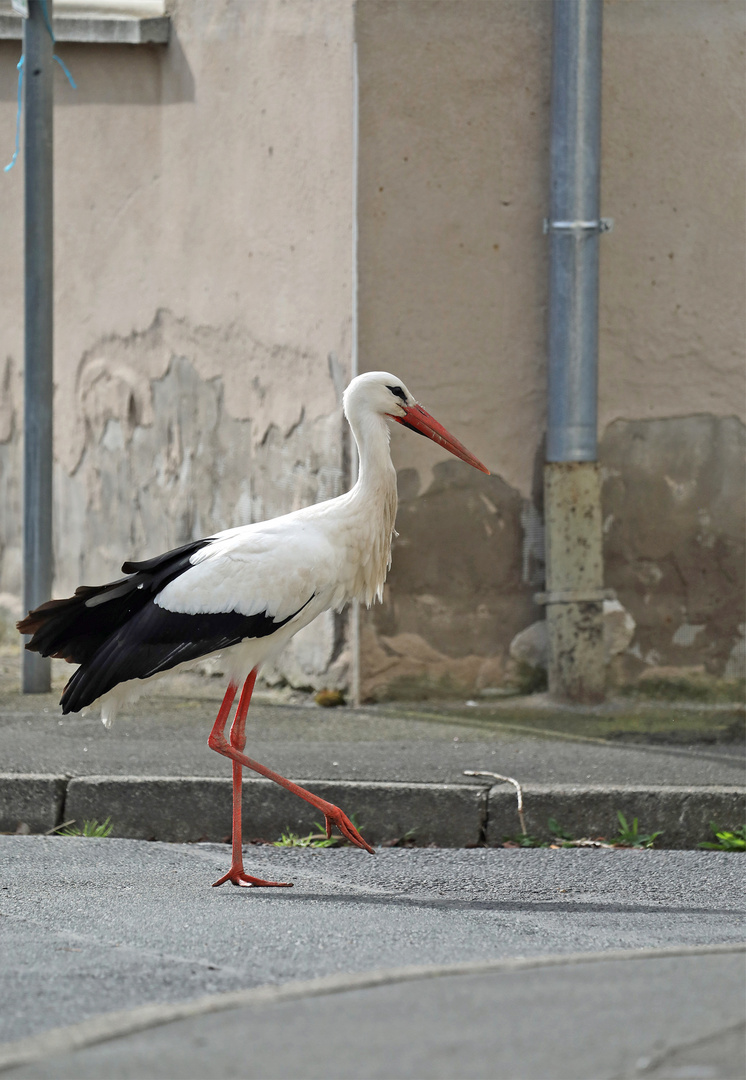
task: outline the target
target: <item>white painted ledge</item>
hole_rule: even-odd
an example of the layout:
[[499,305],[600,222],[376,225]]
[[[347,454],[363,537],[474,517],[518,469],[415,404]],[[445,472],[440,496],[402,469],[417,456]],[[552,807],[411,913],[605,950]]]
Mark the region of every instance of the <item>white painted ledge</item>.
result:
[[[54,17],[54,30],[56,41],[63,42],[142,45],[149,44],[167,45],[169,40],[171,20],[168,15],[144,18],[122,15],[96,14],[86,15],[67,15]],[[0,40],[22,40],[22,18],[14,14],[0,12]]]

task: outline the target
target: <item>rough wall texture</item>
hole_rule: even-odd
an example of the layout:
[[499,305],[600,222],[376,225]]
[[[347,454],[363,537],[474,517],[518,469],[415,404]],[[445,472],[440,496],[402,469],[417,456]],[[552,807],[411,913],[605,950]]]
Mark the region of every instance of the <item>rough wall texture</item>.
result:
[[[605,580],[635,621],[635,632],[621,655],[613,658],[610,679],[627,683],[649,667],[683,667],[731,678],[744,676],[746,533],[746,426],[736,417],[699,416],[612,422],[600,440]],[[405,469],[399,473],[401,501],[386,602],[369,613],[364,636],[362,691],[369,698],[469,694],[500,685],[511,669],[508,651],[512,638],[541,615],[532,598],[544,580],[541,491],[536,484],[534,500],[527,500],[498,477],[484,478],[453,461],[435,465],[433,482],[420,494],[418,473]]]
[[615,421],[605,431],[600,452],[604,475],[603,496],[606,580],[635,619],[636,633],[619,674],[635,675],[644,665],[703,666],[714,675],[745,676],[741,661],[744,632],[744,570],[746,566],[746,427],[738,418],[699,415],[661,420]]
[[[224,528],[263,519],[342,493],[348,482],[340,407],[318,417],[306,417],[302,403],[278,391],[315,359],[286,348],[264,346],[232,329],[193,328],[161,311],[148,331],[121,339],[111,337],[99,343],[82,359],[77,376],[76,416],[83,420],[84,442],[72,472],[57,462],[54,476],[55,546],[55,591],[67,595],[82,581],[92,583],[116,577],[124,557],[143,558]],[[3,593],[18,591],[21,556],[20,453],[18,413],[12,404],[17,395],[8,392],[0,418],[0,554]],[[350,656],[343,653],[343,620],[330,614],[299,637],[276,669],[298,685],[345,684]],[[228,368],[240,356],[257,401],[251,418],[235,418],[227,404],[223,377],[201,378],[207,356]],[[332,358],[326,376],[330,382],[343,382]],[[143,371],[160,366],[164,374],[148,379]],[[12,384],[14,369],[8,361],[5,376]],[[272,409],[271,397],[280,396],[283,406]]]
[[[400,534],[385,605],[363,615],[362,686],[371,695],[488,688],[505,677],[509,639],[539,616],[531,597],[543,584],[541,495],[536,480],[545,420],[546,251],[551,43],[551,0],[174,0],[172,41],[167,49],[59,45],[80,86],[73,93],[58,72],[56,116],[56,591],[117,573],[122,557],[144,555],[213,529],[282,512],[342,490],[347,470],[338,402],[353,356],[354,42],[359,62],[358,245],[360,370],[390,368],[494,471],[489,479],[445,458],[434,445],[397,428],[391,443],[401,482]],[[703,664],[715,672],[733,671],[743,619],[738,560],[744,373],[744,7],[738,0],[605,0],[602,210],[616,225],[601,241],[600,410],[608,581],[637,620],[636,635],[616,674],[631,678],[643,663]],[[19,507],[22,334],[22,166],[0,183],[0,591],[18,594],[20,579]],[[297,683],[344,678],[344,626],[332,618],[299,635],[286,669]],[[0,142],[11,151],[15,121],[17,43],[0,42]]]
[[[496,478],[442,472],[436,449],[397,431],[391,443],[400,475],[414,467],[417,491],[402,506],[394,565],[383,609],[364,616],[363,689],[376,697],[419,682],[427,693],[447,684],[467,694],[501,680],[511,631],[539,617],[529,598],[542,585],[541,500],[534,479],[544,431],[547,252],[541,222],[547,211],[552,7],[548,0],[362,0],[355,9],[360,68],[360,368],[388,367],[402,375],[419,398],[493,470]],[[601,240],[599,428],[615,479],[606,480],[608,581],[639,622],[630,657],[617,662],[617,677],[631,679],[644,664],[705,664],[714,672],[732,671],[744,617],[737,546],[743,531],[734,500],[726,511],[722,492],[739,490],[742,474],[735,441],[744,414],[744,210],[744,5],[728,0],[607,0],[604,6],[602,212],[615,218],[615,229]],[[504,529],[488,537],[482,495],[497,504]],[[668,482],[672,479],[689,493],[677,503]]]
[[503,679],[510,640],[536,616],[532,584],[540,567],[524,548],[522,520],[529,510],[519,493],[498,477],[487,478],[454,460],[436,464],[433,479],[426,492],[419,493],[419,478],[414,469],[399,472],[400,504],[392,569],[387,587],[385,604],[372,609],[364,638],[362,692],[367,698],[445,695],[499,685]]
[[[175,0],[172,39],[167,48],[60,44],[58,51],[76,77],[76,93],[58,76],[55,89],[56,309],[55,374],[55,594],[66,593],[82,581],[110,580],[125,557],[146,555],[224,527],[272,516],[341,492],[349,478],[339,399],[351,365],[353,190],[352,0],[209,0]],[[21,161],[0,183],[0,383],[0,592],[20,593],[20,426],[22,415],[22,165]],[[314,684],[340,656],[339,625],[331,616],[305,632],[287,663],[296,681]],[[0,143],[12,150],[19,43],[0,42]]]
[[391,447],[400,473],[402,501],[392,568],[383,607],[363,614],[361,685],[363,695],[467,693],[502,682],[512,636],[539,615],[530,598],[541,581],[528,566],[537,543],[536,515],[530,498],[536,453],[544,421],[544,358],[546,283],[541,217],[548,178],[547,157],[552,11],[548,3],[435,0],[362,0],[356,10],[360,89],[359,353],[361,370],[383,367],[399,374],[423,403],[497,474],[491,479],[443,458],[433,445],[395,430]]

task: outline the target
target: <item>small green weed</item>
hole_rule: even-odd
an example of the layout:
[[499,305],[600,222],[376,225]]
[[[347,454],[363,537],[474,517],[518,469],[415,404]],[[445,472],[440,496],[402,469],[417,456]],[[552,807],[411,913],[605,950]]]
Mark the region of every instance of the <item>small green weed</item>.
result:
[[653,847],[656,839],[662,834],[661,830],[648,834],[639,834],[638,818],[636,816],[630,825],[622,811],[617,811],[620,828],[618,835],[610,841],[616,846],[649,849]]
[[710,827],[717,840],[713,841],[705,841],[698,844],[698,848],[725,851],[746,851],[746,824],[731,830],[719,828],[714,822],[710,822]]
[[538,838],[528,834],[516,834],[518,835],[504,837],[503,847],[514,848],[545,848],[550,846],[547,841],[542,841]]
[[547,824],[548,829],[552,836],[552,841],[543,841],[529,834],[518,834],[514,836],[504,838],[504,846],[527,848],[546,848],[550,846],[557,846],[557,841],[563,846],[574,842],[572,835],[561,827],[554,817],[549,817]]
[[[324,848],[347,845],[349,841],[343,836],[335,836],[327,837],[325,825],[318,822],[313,822],[319,832],[309,834],[305,836],[301,836],[289,830],[281,834],[280,840],[273,842],[272,846],[283,847],[314,848]],[[357,819],[357,815],[354,813],[349,816],[352,823],[359,831],[361,827]]]
[[548,820],[548,828],[554,838],[570,842],[575,839],[572,835],[559,824],[555,818],[551,817]]
[[114,829],[109,816],[100,824],[94,820],[84,820],[82,828],[78,827],[73,823],[68,827],[60,830],[59,835],[64,836],[78,836],[98,838],[104,838],[109,836]]
[[338,838],[335,837],[327,838],[325,832],[315,833],[311,833],[306,836],[301,836],[291,831],[286,831],[281,834],[281,838],[277,841],[273,842],[273,846],[282,847],[305,848],[324,848],[334,846],[338,843]]
[[409,829],[403,836],[399,837],[391,838],[381,842],[381,847],[390,848],[398,847],[401,848],[410,848],[416,846],[417,829]]
[[[520,834],[504,837],[503,846],[524,848],[571,847],[606,848],[622,847],[644,849],[653,848],[655,840],[663,833],[659,831],[649,834],[640,834],[638,820],[635,816],[630,826],[622,812],[617,812],[620,828],[619,834],[607,842],[603,837],[594,838],[576,838],[553,817],[548,819],[547,827],[552,839],[547,842],[528,834]],[[699,845],[703,846],[718,846],[716,845]]]

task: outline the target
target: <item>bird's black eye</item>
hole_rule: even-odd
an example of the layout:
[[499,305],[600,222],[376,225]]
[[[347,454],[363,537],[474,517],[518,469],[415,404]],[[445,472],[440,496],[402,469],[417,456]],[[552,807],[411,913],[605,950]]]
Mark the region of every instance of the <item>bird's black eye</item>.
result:
[[393,395],[399,398],[406,404],[407,400],[404,390],[399,386],[389,386],[387,387]]

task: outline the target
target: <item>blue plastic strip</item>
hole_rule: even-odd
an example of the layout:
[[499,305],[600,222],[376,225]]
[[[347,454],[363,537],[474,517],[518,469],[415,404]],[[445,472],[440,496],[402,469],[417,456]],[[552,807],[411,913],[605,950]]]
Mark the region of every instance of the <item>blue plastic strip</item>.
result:
[[44,20],[52,41],[53,45],[56,44],[56,40],[49,17],[46,0],[41,0],[41,7]]
[[17,66],[18,74],[18,95],[15,142],[15,149],[11,161],[3,168],[6,173],[12,169],[16,161],[19,152],[20,138],[20,128],[22,108],[22,93],[23,75],[24,55],[22,54]]
[[[15,149],[11,161],[4,168],[4,172],[10,171],[15,164],[19,152],[20,142],[20,129],[23,99],[22,94],[24,55],[23,53],[17,66],[18,74],[18,98],[16,124]],[[48,13],[47,0],[41,0],[41,8],[46,27],[54,45],[56,41]],[[53,58],[61,67],[72,89],[78,88],[68,68],[59,56],[53,53]]]
[[67,67],[60,57],[56,54],[53,54],[53,59],[59,64],[67,78],[70,85],[73,89],[77,89],[77,86],[72,76]]
[[[50,20],[48,15],[47,0],[41,0],[41,8],[46,27],[52,40],[53,45],[56,45],[56,40]],[[59,64],[66,76],[70,85],[73,89],[77,89],[77,86],[67,67],[60,57],[54,54],[53,58]]]

